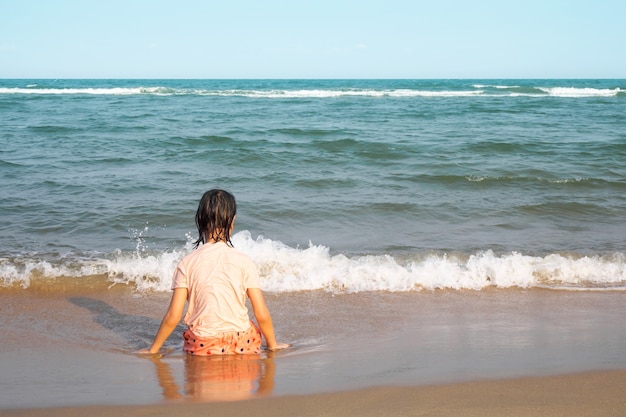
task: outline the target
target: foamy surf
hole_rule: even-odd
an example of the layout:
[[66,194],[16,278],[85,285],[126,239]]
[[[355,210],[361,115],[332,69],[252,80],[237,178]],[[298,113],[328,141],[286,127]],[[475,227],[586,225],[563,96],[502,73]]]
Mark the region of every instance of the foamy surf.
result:
[[[375,291],[401,292],[443,290],[482,290],[488,288],[544,288],[564,290],[626,290],[626,259],[623,253],[590,256],[554,254],[543,256],[531,256],[516,252],[497,254],[489,250],[471,254],[452,254],[427,252],[404,255],[385,254],[350,256],[343,254],[332,254],[329,247],[312,244],[305,248],[287,246],[281,242],[261,237],[253,238],[250,232],[242,231],[233,236],[233,245],[253,259],[258,265],[263,289],[272,293],[321,290],[329,292],[348,293]],[[54,279],[73,278],[77,286],[84,277],[100,276],[112,285],[129,285],[139,292],[155,291],[160,292],[169,291],[176,265],[193,248],[189,242],[183,247],[175,250],[150,253],[139,249],[134,252],[117,252],[106,258],[62,260],[57,262],[30,258],[0,259],[0,278],[3,286],[29,288],[34,280],[46,280],[53,283]]]
[[6,87],[0,88],[0,95],[20,94],[25,95],[81,95],[124,96],[142,95],[171,96],[181,95],[190,96],[238,97],[272,99],[308,99],[352,97],[391,97],[395,98],[442,97],[517,97],[521,96],[536,97],[586,98],[591,97],[612,97],[625,94],[626,91],[619,88],[609,88],[551,87],[531,87],[473,84],[474,89],[454,90],[427,90],[406,88],[390,89],[373,89],[353,88],[331,89],[206,89],[175,88],[160,86],[119,87],[103,88],[53,88],[30,84],[26,88],[14,87]]
[[482,94],[482,90],[454,91],[437,91],[402,89],[381,90],[359,89],[311,89],[289,90],[248,90],[238,89],[216,90],[171,88],[158,86],[154,87],[142,87],[126,88],[122,87],[108,88],[40,88],[33,85],[26,88],[0,88],[0,94],[51,95],[111,95],[115,96],[144,95],[159,95],[163,96],[182,95],[260,98],[272,99],[305,98],[318,98],[361,97],[453,97],[474,96]]

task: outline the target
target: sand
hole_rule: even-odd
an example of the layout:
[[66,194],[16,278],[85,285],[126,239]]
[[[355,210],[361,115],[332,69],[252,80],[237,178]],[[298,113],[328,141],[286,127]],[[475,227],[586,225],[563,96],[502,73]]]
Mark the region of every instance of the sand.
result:
[[176,335],[170,342],[170,352],[162,358],[149,360],[132,354],[150,342],[168,302],[168,294],[136,294],[126,287],[0,291],[0,416],[290,416],[626,416],[626,292],[511,291],[334,294],[311,292],[266,295],[281,340],[294,343],[293,349],[246,360],[197,361],[182,354]]
[[213,416],[228,417],[233,416],[282,417],[303,416],[459,416],[474,417],[507,416],[511,417],[556,416],[622,417],[626,415],[626,371],[607,371],[548,377],[489,381],[417,387],[386,387],[325,394],[276,397],[230,402],[190,403],[172,403],[141,406],[100,406],[60,408],[6,410],[0,411],[0,416],[43,416],[58,417],[87,416],[99,417],[110,416],[152,416],[156,417]]

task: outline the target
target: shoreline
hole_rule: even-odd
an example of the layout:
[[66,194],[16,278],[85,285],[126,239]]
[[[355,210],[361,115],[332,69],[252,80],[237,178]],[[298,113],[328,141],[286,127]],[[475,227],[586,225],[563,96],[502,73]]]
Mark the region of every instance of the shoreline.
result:
[[223,417],[249,415],[282,417],[293,416],[342,416],[346,415],[373,416],[413,416],[417,415],[440,416],[525,416],[587,416],[620,417],[626,414],[626,400],[623,395],[626,390],[626,370],[610,370],[551,376],[488,380],[449,384],[416,386],[386,386],[339,392],[305,395],[274,396],[230,402],[212,402],[170,401],[147,405],[102,405],[47,408],[29,408],[0,410],[0,416],[5,417],[43,416],[66,417],[89,415],[94,417],[115,416],[150,416],[159,417],[182,416],[218,416]]
[[[543,415],[575,415],[568,404],[578,404],[580,409],[606,408],[607,413],[579,415],[626,415],[621,398],[626,390],[626,367],[623,310],[626,293],[576,293],[535,290],[464,292],[331,294],[315,292],[266,295],[280,339],[295,343],[292,348],[247,361],[235,358],[192,359],[180,350],[180,336],[173,337],[166,347],[170,352],[161,358],[147,359],[132,354],[152,340],[169,298],[167,294],[138,295],[123,287],[89,290],[72,288],[51,294],[37,291],[0,292],[0,333],[11,336],[0,339],[0,415],[156,415],[194,415],[212,409],[222,410],[221,415],[241,415],[249,408],[264,410],[253,415],[276,415],[276,408],[292,410],[279,415],[303,415],[297,404],[306,403],[314,410],[310,415],[342,415],[337,410],[360,415],[416,415],[405,410],[414,407],[427,415],[447,415],[448,399],[453,397],[456,411],[497,406],[526,411],[517,415],[528,415],[529,403],[541,410],[568,410],[564,413],[546,411]],[[442,397],[441,403],[432,403],[430,396]],[[621,414],[606,414],[621,406]],[[395,403],[406,405],[404,409],[395,408]]]

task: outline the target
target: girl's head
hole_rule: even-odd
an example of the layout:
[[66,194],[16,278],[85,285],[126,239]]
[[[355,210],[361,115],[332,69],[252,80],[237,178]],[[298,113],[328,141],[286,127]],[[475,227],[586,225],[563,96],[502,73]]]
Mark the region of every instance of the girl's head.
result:
[[234,196],[226,191],[218,189],[213,189],[204,193],[199,203],[195,218],[196,223],[199,235],[198,240],[194,241],[195,247],[207,242],[217,242],[222,241],[232,246],[230,239],[236,214],[236,202]]

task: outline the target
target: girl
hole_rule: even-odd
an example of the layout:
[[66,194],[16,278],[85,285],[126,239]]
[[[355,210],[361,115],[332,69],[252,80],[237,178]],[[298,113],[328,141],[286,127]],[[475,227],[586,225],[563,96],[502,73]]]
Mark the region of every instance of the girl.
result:
[[[259,279],[256,267],[250,258],[233,248],[230,240],[236,215],[236,203],[233,195],[223,190],[214,189],[206,192],[200,200],[195,219],[199,235],[195,243],[196,250],[182,259],[177,267],[172,285],[173,293],[170,304],[151,347],[138,352],[144,354],[156,354],[181,320],[186,301],[189,305],[183,321],[189,327],[183,334],[184,342],[183,351],[197,355],[261,353],[261,333],[269,350],[284,349],[290,345],[276,342],[271,316],[259,287]],[[246,304],[246,295],[250,300],[259,328],[249,319]]]

